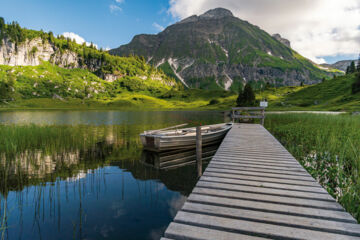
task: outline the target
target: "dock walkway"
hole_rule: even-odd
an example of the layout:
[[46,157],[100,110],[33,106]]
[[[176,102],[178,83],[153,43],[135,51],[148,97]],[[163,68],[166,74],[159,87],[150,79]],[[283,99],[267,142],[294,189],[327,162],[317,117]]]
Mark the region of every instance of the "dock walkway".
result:
[[355,219],[340,206],[307,172],[297,161],[263,126],[255,124],[236,124],[228,133],[224,140],[182,208],[167,229],[163,240],[170,239],[299,239],[360,239],[360,226]]

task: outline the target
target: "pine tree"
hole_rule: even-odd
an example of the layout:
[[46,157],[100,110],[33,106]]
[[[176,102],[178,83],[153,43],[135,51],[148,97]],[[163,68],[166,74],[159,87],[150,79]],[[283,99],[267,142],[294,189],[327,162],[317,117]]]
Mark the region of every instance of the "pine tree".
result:
[[349,74],[350,68],[350,66],[347,66],[346,71],[346,75]]
[[352,61],[349,68],[349,73],[351,74],[356,72],[355,62],[353,61]]
[[253,106],[255,103],[255,95],[252,88],[250,84],[246,84],[243,91],[239,91],[239,93],[238,97],[236,101],[237,102],[237,106]]
[[360,92],[360,73],[359,71],[356,75],[356,79],[352,86],[352,93],[355,94]]
[[359,56],[357,64],[357,68],[356,68],[358,73],[360,73],[360,53]]

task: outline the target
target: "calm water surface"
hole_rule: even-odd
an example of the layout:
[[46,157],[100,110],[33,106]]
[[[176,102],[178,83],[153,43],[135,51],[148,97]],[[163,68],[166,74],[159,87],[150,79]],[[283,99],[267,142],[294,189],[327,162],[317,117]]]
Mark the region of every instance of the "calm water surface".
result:
[[[130,112],[108,111],[15,111],[13,112],[0,112],[0,123],[10,125],[8,126],[33,124],[37,126],[52,125],[74,129],[69,134],[69,138],[75,139],[67,146],[55,147],[51,139],[40,149],[27,149],[15,154],[0,154],[0,204],[0,239],[159,239],[178,210],[182,205],[196,183],[196,170],[194,165],[170,170],[157,170],[143,163],[142,150],[138,134],[144,130],[160,128],[186,122],[199,122],[206,124],[224,122],[224,115],[218,112]],[[66,137],[57,140],[66,142]]]

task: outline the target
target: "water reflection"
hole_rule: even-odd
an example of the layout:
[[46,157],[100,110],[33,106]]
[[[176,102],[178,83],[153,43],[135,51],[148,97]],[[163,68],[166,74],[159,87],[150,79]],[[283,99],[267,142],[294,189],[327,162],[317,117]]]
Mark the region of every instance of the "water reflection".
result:
[[[171,169],[182,167],[187,165],[196,164],[196,149],[180,149],[182,150],[177,150],[161,152],[155,152],[144,150],[142,153],[141,159],[144,164],[154,167],[156,169],[166,170]],[[216,152],[219,146],[220,142],[209,146],[207,146],[202,148],[202,161],[205,162],[209,161]]]
[[[188,196],[196,182],[196,168],[192,165],[179,168],[162,169],[144,164],[142,157],[142,148],[137,134],[147,129],[155,129],[175,124],[182,123],[183,119],[173,119],[173,113],[165,114],[161,117],[164,122],[154,122],[148,114],[139,113],[136,118],[132,113],[125,118],[138,119],[146,115],[150,120],[145,120],[140,124],[134,124],[87,126],[79,125],[58,127],[55,131],[64,131],[55,139],[46,137],[50,130],[46,127],[38,129],[34,126],[31,131],[37,131],[31,142],[13,152],[1,152],[0,157],[0,236],[4,239],[140,239],[159,239],[167,226]],[[204,114],[200,119],[207,123],[222,122],[222,115]],[[192,153],[186,153],[188,158],[193,157]],[[72,117],[64,117],[68,121]],[[193,115],[189,118],[197,119]]]

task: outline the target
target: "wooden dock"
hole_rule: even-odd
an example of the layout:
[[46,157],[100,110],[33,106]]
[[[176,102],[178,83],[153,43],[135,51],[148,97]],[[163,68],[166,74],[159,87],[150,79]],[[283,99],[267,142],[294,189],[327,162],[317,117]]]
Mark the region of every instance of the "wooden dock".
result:
[[228,133],[218,150],[182,208],[168,227],[163,239],[280,239],[327,239],[360,239],[360,226],[355,219],[340,206],[307,172],[297,161],[263,126],[256,124],[236,124]]

